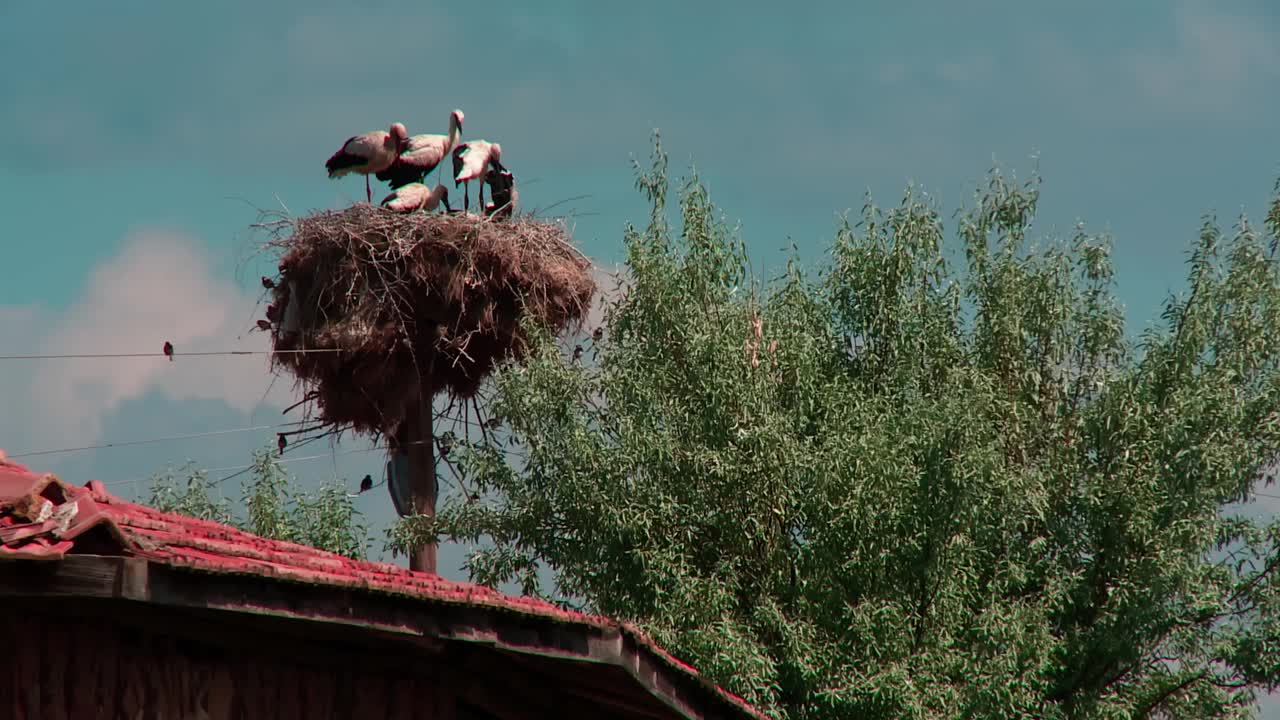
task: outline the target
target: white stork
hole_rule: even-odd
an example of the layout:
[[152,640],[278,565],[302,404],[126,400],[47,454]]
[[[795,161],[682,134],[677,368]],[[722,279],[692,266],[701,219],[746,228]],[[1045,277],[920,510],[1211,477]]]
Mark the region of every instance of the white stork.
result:
[[484,140],[474,140],[460,145],[453,151],[453,161],[455,188],[460,184],[464,184],[464,214],[469,208],[469,181],[474,180],[478,181],[478,199],[480,208],[484,209],[483,194],[484,182],[490,165],[500,166],[501,144],[488,142]]
[[451,212],[448,200],[448,194],[446,186],[438,183],[432,190],[422,183],[409,183],[398,188],[381,201],[381,205],[394,212],[401,213],[411,213],[420,209],[427,212],[434,211],[443,201],[446,211]]
[[375,174],[379,180],[388,182],[391,188],[395,189],[410,183],[420,182],[439,165],[441,161],[451,153],[458,143],[463,125],[464,115],[463,110],[455,109],[450,114],[448,135],[430,134],[423,134],[410,137],[406,147],[390,167]]
[[367,201],[371,202],[371,192],[368,175],[385,170],[393,164],[407,143],[408,137],[407,129],[399,122],[391,124],[389,131],[375,131],[351,137],[344,142],[343,146],[326,161],[325,166],[330,178],[339,178],[351,172],[363,173],[366,178]]

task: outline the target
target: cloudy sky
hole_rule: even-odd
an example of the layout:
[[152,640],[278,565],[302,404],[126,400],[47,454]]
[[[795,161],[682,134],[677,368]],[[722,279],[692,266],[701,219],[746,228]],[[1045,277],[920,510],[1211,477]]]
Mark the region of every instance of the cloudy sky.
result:
[[[1182,289],[1184,255],[1204,213],[1215,212],[1228,224],[1243,210],[1259,218],[1280,165],[1275,138],[1280,106],[1280,11],[1265,2],[1083,2],[1058,7],[1008,2],[925,3],[793,3],[667,2],[389,2],[161,3],[132,0],[61,2],[56,19],[44,1],[2,0],[0,9],[0,196],[5,222],[0,300],[0,354],[150,352],[168,339],[185,351],[266,347],[252,327],[263,261],[253,255],[255,207],[285,206],[295,214],[363,199],[360,179],[327,180],[321,164],[345,137],[401,120],[414,132],[443,132],[453,106],[466,110],[466,137],[500,140],[528,207],[567,201],[554,211],[574,213],[578,242],[604,267],[620,260],[623,223],[644,218],[629,159],[647,154],[650,129],[660,127],[677,171],[695,163],[730,220],[740,221],[758,266],[776,267],[793,241],[809,262],[820,262],[838,213],[860,206],[865,190],[892,204],[908,180],[922,184],[949,209],[966,200],[993,160],[1026,174],[1036,154],[1045,180],[1040,231],[1064,236],[1077,219],[1114,236],[1121,290],[1134,330],[1152,321],[1165,294]],[[261,356],[182,359],[0,361],[0,448],[17,453],[279,423],[292,394],[288,381],[272,382]],[[234,467],[273,435],[263,430],[102,450],[30,456],[23,461],[78,483],[97,477],[128,496],[155,470],[191,459],[208,468]],[[349,442],[291,466],[305,482],[378,470],[378,455]],[[376,525],[391,518],[385,493],[359,499]],[[456,576],[456,555],[445,555],[443,571]]]

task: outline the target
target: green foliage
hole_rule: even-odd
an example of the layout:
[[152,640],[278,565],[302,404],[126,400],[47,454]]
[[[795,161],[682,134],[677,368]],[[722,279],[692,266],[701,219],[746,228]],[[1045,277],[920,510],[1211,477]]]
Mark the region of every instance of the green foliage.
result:
[[148,504],[157,509],[227,524],[234,520],[230,500],[222,496],[215,484],[209,480],[207,472],[198,468],[193,463],[189,463],[176,472],[170,468],[153,476],[151,480],[151,494]]
[[363,558],[369,541],[367,529],[355,519],[358,514],[345,487],[340,482],[327,482],[319,486],[314,492],[308,493],[295,492],[291,497],[293,504],[291,516],[294,531],[286,539],[355,558]]
[[1250,715],[1256,693],[1280,681],[1280,589],[1273,575],[1279,526],[1239,510],[1280,449],[1280,266],[1275,259],[1280,201],[1271,209],[1269,243],[1243,221],[1229,238],[1208,218],[1190,260],[1190,294],[1168,301],[1162,321],[1139,337],[1126,335],[1105,240],[1079,230],[1071,240],[1032,247],[1027,238],[1039,199],[1037,182],[1019,184],[994,171],[949,240],[938,208],[914,188],[890,211],[867,204],[859,221],[840,225],[825,272],[810,276],[794,265],[767,285],[752,282],[742,243],[727,231],[696,178],[681,189],[678,234],[668,220],[666,159],[659,148],[637,185],[653,204],[649,227],[625,231],[629,287],[607,310],[602,340],[584,343],[593,362],[573,363],[544,335],[528,360],[498,373],[493,411],[505,420],[513,448],[481,443],[457,451],[464,481],[483,499],[448,500],[435,522],[401,526],[398,533],[494,544],[471,555],[469,570],[479,583],[521,581],[533,593],[538,567],[554,570],[560,598],[583,598],[591,610],[635,622],[716,681],[768,711],[790,718],[1230,718]]
[[290,514],[288,505],[290,497],[290,481],[282,466],[274,460],[273,454],[267,449],[260,449],[253,452],[252,474],[243,493],[243,501],[247,517],[244,529],[260,536],[277,539],[293,540],[295,535],[293,519]]
[[244,484],[242,502],[245,511],[243,520],[233,512],[231,501],[221,495],[221,484],[209,481],[206,472],[188,463],[178,474],[168,470],[153,477],[149,504],[162,511],[178,513],[231,525],[263,537],[300,543],[357,559],[365,558],[368,544],[368,531],[343,484],[337,481],[325,482],[309,494],[294,484],[268,448],[254,451],[249,480]]

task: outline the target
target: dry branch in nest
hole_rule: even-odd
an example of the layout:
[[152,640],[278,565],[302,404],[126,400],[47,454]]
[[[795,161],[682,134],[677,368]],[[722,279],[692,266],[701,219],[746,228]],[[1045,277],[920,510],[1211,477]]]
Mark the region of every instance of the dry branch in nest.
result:
[[267,314],[274,348],[286,352],[273,355],[273,366],[287,368],[307,390],[322,423],[392,436],[404,415],[406,402],[443,392],[469,399],[501,360],[522,358],[528,342],[521,325],[526,316],[556,334],[582,323],[596,289],[589,260],[572,245],[561,223],[525,218],[493,223],[473,215],[399,214],[365,204],[266,224],[281,259]]

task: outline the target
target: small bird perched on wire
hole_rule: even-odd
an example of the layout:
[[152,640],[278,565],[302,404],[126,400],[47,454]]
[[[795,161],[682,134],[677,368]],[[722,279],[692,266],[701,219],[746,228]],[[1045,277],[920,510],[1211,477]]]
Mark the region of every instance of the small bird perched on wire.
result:
[[278,451],[281,456],[285,450],[287,446],[287,441],[286,437],[284,433],[278,433],[277,443]]
[[370,474],[366,474],[360,482],[359,490],[360,494],[369,490],[373,487],[373,482],[372,478]]
[[169,341],[165,341],[163,347],[163,354],[172,362],[174,358],[174,347]]

